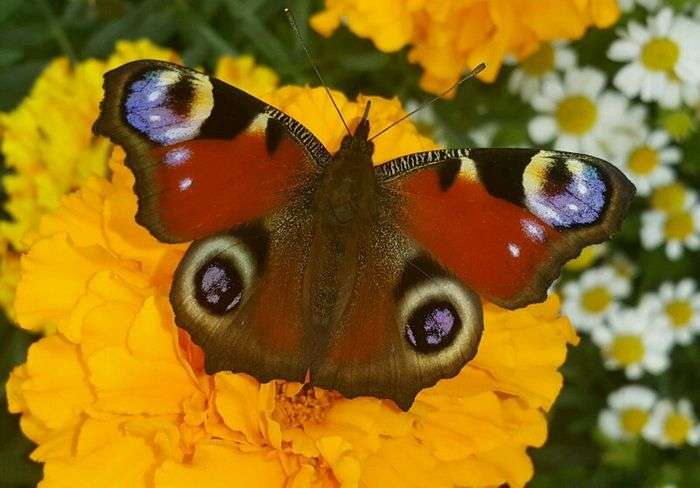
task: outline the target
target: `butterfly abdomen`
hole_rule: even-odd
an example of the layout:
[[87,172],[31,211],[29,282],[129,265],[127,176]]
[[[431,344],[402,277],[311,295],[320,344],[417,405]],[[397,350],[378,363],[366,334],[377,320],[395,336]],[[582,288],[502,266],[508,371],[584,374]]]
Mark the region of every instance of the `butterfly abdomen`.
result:
[[304,273],[302,303],[304,322],[308,324],[314,341],[317,345],[316,352],[320,352],[329,340],[328,332],[340,321],[344,314],[356,283],[365,238],[376,223],[376,216],[379,210],[378,197],[379,188],[375,178],[371,158],[371,151],[365,152],[357,150],[362,143],[339,151],[320,177],[313,194],[313,222],[308,264]]

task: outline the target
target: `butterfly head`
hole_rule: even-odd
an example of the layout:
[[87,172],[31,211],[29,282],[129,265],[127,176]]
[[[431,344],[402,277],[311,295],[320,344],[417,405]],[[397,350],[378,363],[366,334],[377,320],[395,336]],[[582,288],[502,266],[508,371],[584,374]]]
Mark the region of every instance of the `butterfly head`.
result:
[[368,118],[370,106],[370,101],[368,100],[361,118],[357,125],[353,134],[349,134],[344,137],[341,143],[340,153],[366,156],[371,158],[374,150],[374,144],[368,140],[370,125]]

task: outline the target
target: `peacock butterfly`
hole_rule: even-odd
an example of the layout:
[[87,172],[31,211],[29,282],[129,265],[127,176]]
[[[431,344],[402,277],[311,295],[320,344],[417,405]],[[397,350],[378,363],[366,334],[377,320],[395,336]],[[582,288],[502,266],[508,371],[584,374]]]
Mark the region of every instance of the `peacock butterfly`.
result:
[[375,166],[367,110],[353,133],[345,136],[338,152],[331,154],[313,134],[293,118],[238,88],[193,70],[166,62],[143,60],[126,64],[105,74],[105,97],[93,131],[124,147],[138,198],[137,221],[164,243],[193,241],[173,277],[170,298],[177,322],[205,352],[207,372],[228,371],[249,373],[262,382],[280,378],[336,390],[348,397],[367,395],[392,399],[403,409],[409,408],[419,390],[454,375],[476,354],[482,330],[481,298],[511,309],[542,300],[565,261],[577,255],[584,246],[607,239],[620,227],[635,188],[613,165],[588,155],[532,149],[445,149],[409,154]]

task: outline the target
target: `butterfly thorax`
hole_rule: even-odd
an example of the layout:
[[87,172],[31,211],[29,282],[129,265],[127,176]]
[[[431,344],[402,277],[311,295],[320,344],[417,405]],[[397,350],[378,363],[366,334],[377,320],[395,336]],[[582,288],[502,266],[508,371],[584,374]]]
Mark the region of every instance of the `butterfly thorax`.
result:
[[360,260],[366,246],[367,236],[372,230],[379,207],[378,198],[380,189],[374,173],[372,160],[373,144],[367,140],[369,125],[365,120],[359,126],[354,135],[345,137],[329,165],[323,170],[315,190],[313,200],[313,232],[310,249],[309,263],[304,274],[304,295],[303,300],[304,320],[314,331],[314,335],[319,338],[318,347],[323,347],[328,338],[328,332],[340,319],[349,302],[357,277]]

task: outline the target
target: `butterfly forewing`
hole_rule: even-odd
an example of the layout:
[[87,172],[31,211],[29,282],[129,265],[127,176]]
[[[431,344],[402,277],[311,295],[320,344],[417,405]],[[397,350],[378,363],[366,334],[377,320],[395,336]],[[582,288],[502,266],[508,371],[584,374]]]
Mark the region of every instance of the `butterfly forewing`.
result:
[[264,214],[284,203],[290,194],[329,161],[330,155],[316,138],[295,120],[254,97],[221,81],[190,69],[169,63],[144,60],[126,64],[105,74],[105,97],[101,106],[101,114],[94,127],[96,133],[110,138],[126,150],[128,164],[136,176],[135,188],[139,201],[137,220],[159,239],[166,242],[184,242],[227,230]]
[[634,187],[615,167],[602,160],[582,154],[524,149],[457,149],[413,154],[384,163],[375,169],[380,179],[402,199],[404,230],[475,291],[492,302],[510,308],[516,308],[545,298],[547,289],[559,274],[563,264],[580,253],[582,247],[608,239],[620,226],[634,193]]

